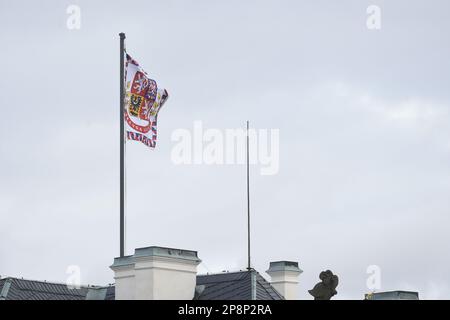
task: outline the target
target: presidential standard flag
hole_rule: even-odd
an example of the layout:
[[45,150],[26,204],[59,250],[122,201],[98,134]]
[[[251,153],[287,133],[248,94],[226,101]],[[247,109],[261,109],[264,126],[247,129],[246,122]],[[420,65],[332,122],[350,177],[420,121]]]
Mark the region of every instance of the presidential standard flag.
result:
[[164,88],[159,88],[155,80],[150,79],[148,75],[130,55],[126,54],[125,72],[126,86],[125,106],[124,115],[127,140],[139,141],[151,148],[155,148],[157,136],[157,116],[159,111],[169,96],[167,92]]

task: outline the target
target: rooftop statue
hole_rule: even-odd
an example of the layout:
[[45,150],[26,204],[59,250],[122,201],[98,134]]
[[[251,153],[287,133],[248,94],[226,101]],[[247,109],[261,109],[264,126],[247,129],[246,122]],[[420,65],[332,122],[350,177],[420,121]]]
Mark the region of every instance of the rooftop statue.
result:
[[337,294],[336,288],[338,285],[338,276],[333,274],[329,269],[320,273],[319,277],[321,281],[314,286],[314,288],[308,291],[314,298],[314,300],[330,300],[333,296]]

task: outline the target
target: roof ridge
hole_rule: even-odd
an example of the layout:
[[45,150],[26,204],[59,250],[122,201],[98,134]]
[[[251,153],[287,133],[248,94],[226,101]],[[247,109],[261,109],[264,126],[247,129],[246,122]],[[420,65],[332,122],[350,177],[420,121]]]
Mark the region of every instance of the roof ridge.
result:
[[230,274],[239,273],[243,273],[250,272],[247,270],[241,270],[237,271],[232,271],[220,272],[212,273],[202,274],[198,274],[197,277],[210,276],[217,275]]
[[[70,286],[66,283],[60,282],[55,282],[44,280],[36,280],[23,278],[9,277],[5,277],[0,280],[3,280],[8,279],[21,281],[34,282],[46,284],[61,285],[69,287]],[[79,289],[85,289],[102,287],[103,286],[89,285],[81,285],[80,284]]]
[[[256,278],[257,283],[259,283],[264,291],[269,295],[271,296],[270,292],[267,290],[266,285],[272,289],[280,298],[284,300],[285,299],[283,295],[280,293],[278,291],[273,285],[260,274],[256,270],[256,272],[259,277]],[[261,279],[263,280],[260,280]]]

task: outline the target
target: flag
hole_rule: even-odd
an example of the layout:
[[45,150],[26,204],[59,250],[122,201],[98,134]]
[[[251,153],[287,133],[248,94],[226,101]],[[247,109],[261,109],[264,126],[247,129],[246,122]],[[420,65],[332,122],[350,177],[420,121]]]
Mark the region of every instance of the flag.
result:
[[150,148],[155,148],[157,136],[157,116],[159,111],[168,97],[168,92],[164,88],[159,88],[155,80],[150,79],[148,75],[130,55],[126,54],[125,73],[125,84],[126,88],[124,118],[125,120],[126,134],[128,140],[140,141]]

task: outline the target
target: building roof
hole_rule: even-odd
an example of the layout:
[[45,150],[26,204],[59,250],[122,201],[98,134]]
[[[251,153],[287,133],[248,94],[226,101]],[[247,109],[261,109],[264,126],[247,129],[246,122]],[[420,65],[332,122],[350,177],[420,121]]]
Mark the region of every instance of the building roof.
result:
[[[265,280],[256,270],[250,271],[228,272],[216,274],[198,275],[197,280],[196,293],[194,299],[201,300],[252,300],[252,298],[259,300],[284,300],[283,296],[274,289],[270,283]],[[115,286],[97,287],[89,287],[83,286],[78,289],[69,289],[66,284],[21,279],[8,277],[0,280],[0,300],[115,300]]]
[[284,300],[283,296],[275,290],[271,284],[266,280],[255,270],[250,271],[228,272],[223,273],[197,276],[197,282],[196,295],[195,299],[200,300],[252,300],[252,298],[256,300]]
[[365,296],[365,300],[419,300],[419,296],[418,292],[406,291],[397,290],[397,291],[378,292],[367,294]]
[[99,299],[103,300],[114,299],[114,287],[88,287],[84,286],[79,288],[69,288],[66,284],[58,283],[54,283],[42,281],[28,280],[8,277],[6,278],[0,279],[0,300],[85,300],[88,296],[91,299]]

